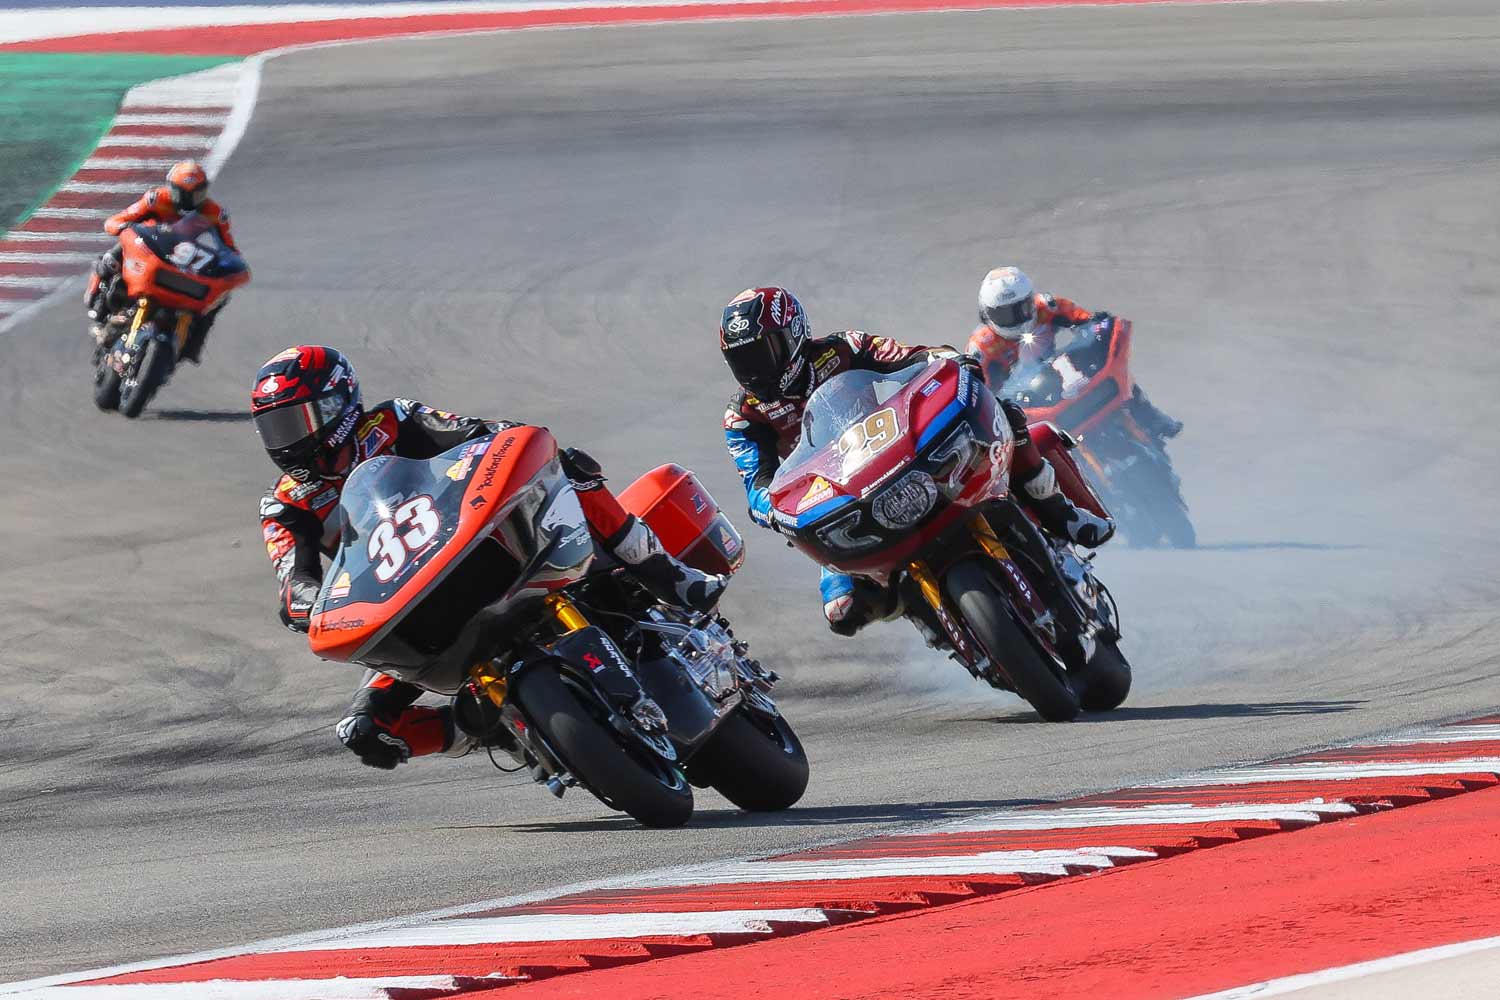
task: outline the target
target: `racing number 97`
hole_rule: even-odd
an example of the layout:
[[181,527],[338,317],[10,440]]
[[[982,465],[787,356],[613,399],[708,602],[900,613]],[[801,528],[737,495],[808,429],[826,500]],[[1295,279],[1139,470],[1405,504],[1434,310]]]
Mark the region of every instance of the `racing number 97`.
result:
[[859,424],[849,427],[840,437],[838,447],[841,456],[846,456],[853,452],[864,450],[870,455],[874,455],[896,440],[899,429],[895,409],[888,407],[871,415]]
[[[374,572],[377,580],[383,584],[391,581],[400,571],[410,554],[421,550],[436,538],[440,525],[439,517],[433,509],[431,498],[424,495],[413,498],[397,508],[393,516],[382,519],[372,532],[366,549],[369,558],[376,561]],[[398,534],[397,526],[408,526],[406,531]]]

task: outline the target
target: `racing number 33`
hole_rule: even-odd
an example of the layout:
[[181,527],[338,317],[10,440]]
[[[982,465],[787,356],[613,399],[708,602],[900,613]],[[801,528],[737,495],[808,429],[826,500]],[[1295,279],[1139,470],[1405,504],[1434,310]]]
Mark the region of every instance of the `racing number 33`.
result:
[[839,439],[838,446],[840,455],[845,457],[863,451],[868,456],[872,456],[897,439],[899,429],[895,408],[888,407],[871,415],[861,422],[848,428]]
[[[436,538],[440,525],[439,517],[433,509],[431,497],[423,495],[409,500],[395,509],[394,514],[381,520],[370,535],[367,551],[369,558],[376,561],[374,573],[379,583],[388,583],[399,573],[410,555],[423,549]],[[398,532],[398,527],[406,528],[405,532]]]

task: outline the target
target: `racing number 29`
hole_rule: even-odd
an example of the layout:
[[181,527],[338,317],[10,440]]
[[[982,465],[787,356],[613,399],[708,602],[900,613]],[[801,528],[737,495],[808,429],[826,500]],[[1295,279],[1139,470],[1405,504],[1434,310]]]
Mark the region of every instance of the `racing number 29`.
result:
[[[433,509],[431,497],[421,495],[398,506],[392,516],[382,519],[372,532],[367,547],[368,558],[376,561],[374,573],[380,584],[388,583],[399,573],[410,555],[423,549],[435,539],[440,527],[439,517]],[[398,532],[398,526],[407,527],[404,532]]]
[[899,427],[894,408],[888,407],[871,415],[861,422],[848,428],[841,436],[838,443],[839,451],[842,456],[862,450],[871,455],[877,453],[897,439]]

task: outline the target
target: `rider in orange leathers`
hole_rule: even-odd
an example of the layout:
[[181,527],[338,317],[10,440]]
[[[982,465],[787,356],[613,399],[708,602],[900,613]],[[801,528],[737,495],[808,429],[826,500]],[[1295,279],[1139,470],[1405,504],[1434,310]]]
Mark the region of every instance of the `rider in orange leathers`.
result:
[[[106,220],[104,231],[117,238],[125,228],[134,223],[172,224],[192,211],[214,222],[221,240],[231,249],[237,249],[230,228],[228,214],[219,203],[207,197],[209,182],[205,169],[193,159],[174,164],[166,177],[167,184],[145,192],[136,202]],[[90,319],[94,321],[94,336],[102,344],[106,335],[105,324],[108,317],[124,307],[124,282],[119,280],[123,250],[117,244],[97,262],[87,290],[85,299]],[[200,317],[194,324],[181,358],[197,363],[209,329],[217,315],[217,309]]]
[[[1036,291],[1030,279],[1017,267],[1001,267],[990,271],[982,282],[978,298],[980,322],[969,338],[968,350],[984,358],[990,386],[999,388],[1019,361],[1052,357],[1054,353],[1057,329],[1071,327],[1109,314],[1091,312],[1068,299]],[[1183,425],[1155,407],[1137,384],[1131,402],[1131,413],[1147,432],[1162,441],[1180,434]]]

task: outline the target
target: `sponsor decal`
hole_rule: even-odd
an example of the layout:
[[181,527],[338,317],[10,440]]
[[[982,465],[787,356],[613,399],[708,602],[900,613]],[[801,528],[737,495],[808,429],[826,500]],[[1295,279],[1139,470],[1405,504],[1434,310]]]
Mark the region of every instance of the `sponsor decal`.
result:
[[293,502],[300,502],[317,492],[325,488],[326,484],[318,478],[306,483],[298,483],[288,476],[283,480],[283,484],[289,484],[286,489],[287,495]]
[[859,498],[863,499],[878,488],[888,480],[896,473],[904,470],[909,467],[904,464],[898,464],[880,475],[861,490]]
[[720,524],[719,531],[719,536],[722,549],[727,556],[733,557],[740,548],[740,543],[730,531],[724,526]]
[[701,513],[708,508],[708,503],[704,499],[701,494],[695,492],[691,496],[691,502],[695,513]]
[[259,392],[263,394],[275,394],[287,385],[281,382],[277,375],[272,375],[262,382],[259,388]]
[[469,500],[470,509],[477,510],[488,504],[485,497],[481,495],[476,495]]
[[834,487],[821,476],[816,476],[807,491],[798,503],[796,510],[799,514],[816,505],[834,497],[835,493]]
[[328,380],[323,387],[323,391],[328,391],[334,388],[342,381],[346,379],[347,375],[346,365],[342,363],[333,369]]
[[605,667],[604,661],[591,651],[584,653],[582,659],[586,666],[593,672],[597,672],[602,671]]
[[319,624],[319,632],[332,632],[356,630],[364,627],[366,623],[364,619],[342,619],[329,622],[323,622]]
[[807,366],[807,362],[805,358],[799,358],[790,368],[783,372],[778,382],[779,387],[782,391],[786,391],[801,375]]
[[770,314],[773,322],[778,325],[782,324],[783,306],[783,302],[784,296],[782,291],[778,289],[771,297],[770,306]]
[[321,509],[335,502],[339,499],[340,494],[338,489],[334,487],[330,487],[324,492],[313,498],[308,505],[314,511]]
[[467,476],[473,464],[473,455],[467,455],[454,463],[443,473],[446,477],[455,482],[460,482]]
[[512,435],[505,438],[501,445],[490,457],[483,469],[483,476],[478,484],[480,489],[485,489],[493,486],[497,474],[506,456],[516,440],[516,436]]
[[785,402],[763,411],[768,419],[777,419],[785,416],[790,413],[795,409],[795,405],[789,402]]
[[736,314],[726,325],[726,331],[732,334],[737,335],[742,334],[750,328],[750,321],[744,314]]
[[341,573],[329,591],[329,597],[333,599],[345,598],[350,593],[351,587],[351,579],[349,573],[346,571]]
[[393,438],[383,429],[384,414],[378,412],[365,422],[358,431],[359,445],[361,452],[367,456],[374,455],[384,448]]
[[328,437],[328,444],[336,446],[341,445],[349,436],[359,415],[357,409],[351,409],[345,416],[333,434]]
[[920,393],[925,397],[929,397],[941,386],[941,380],[934,378],[921,388]]
[[836,348],[829,348],[826,352],[817,358],[813,363],[817,378],[821,380],[829,375],[838,365],[838,352]]

